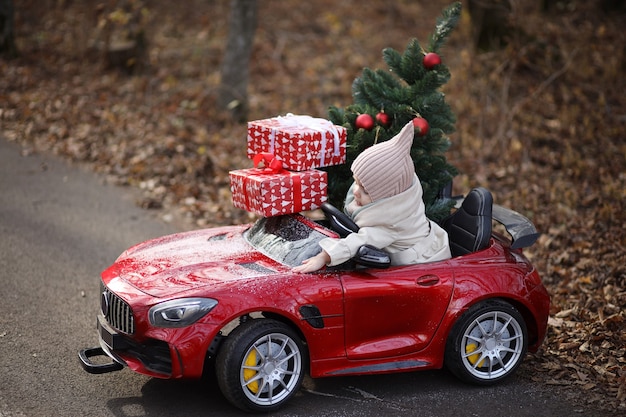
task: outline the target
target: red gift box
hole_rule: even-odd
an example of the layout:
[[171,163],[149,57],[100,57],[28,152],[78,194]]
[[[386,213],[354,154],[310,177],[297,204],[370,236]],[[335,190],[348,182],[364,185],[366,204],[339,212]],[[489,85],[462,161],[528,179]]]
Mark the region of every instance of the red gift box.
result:
[[289,115],[248,122],[247,155],[251,160],[257,154],[267,152],[272,153],[282,160],[286,169],[296,171],[303,171],[328,166],[343,164],[346,160],[346,129],[340,126],[333,125],[329,120],[307,116],[287,114]]
[[271,169],[251,168],[231,171],[229,172],[233,204],[236,207],[268,217],[316,209],[327,199],[327,172],[316,170],[310,170],[298,172],[283,170],[276,171]]

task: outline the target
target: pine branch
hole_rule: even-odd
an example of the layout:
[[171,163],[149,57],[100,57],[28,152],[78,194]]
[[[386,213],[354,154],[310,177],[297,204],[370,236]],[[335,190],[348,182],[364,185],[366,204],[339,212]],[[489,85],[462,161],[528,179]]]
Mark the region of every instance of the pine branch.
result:
[[462,6],[460,2],[456,2],[444,10],[441,17],[437,19],[435,30],[431,35],[429,41],[429,50],[433,52],[438,52],[443,46],[448,37],[457,25],[460,19]]
[[402,57],[400,53],[394,49],[390,47],[383,49],[383,58],[390,70],[394,72],[400,76],[401,68]]
[[415,84],[418,80],[422,79],[426,70],[422,65],[424,54],[423,50],[417,39],[413,38],[409,43],[401,59],[399,76],[410,85]]

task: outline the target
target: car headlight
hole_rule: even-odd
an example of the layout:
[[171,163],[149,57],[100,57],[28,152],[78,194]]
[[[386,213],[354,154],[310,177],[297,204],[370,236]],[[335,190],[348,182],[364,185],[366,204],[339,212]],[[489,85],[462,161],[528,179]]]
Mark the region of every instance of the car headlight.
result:
[[152,325],[158,327],[185,327],[195,322],[204,316],[209,312],[218,304],[217,300],[206,298],[184,298],[169,301],[153,306],[149,311],[149,320]]

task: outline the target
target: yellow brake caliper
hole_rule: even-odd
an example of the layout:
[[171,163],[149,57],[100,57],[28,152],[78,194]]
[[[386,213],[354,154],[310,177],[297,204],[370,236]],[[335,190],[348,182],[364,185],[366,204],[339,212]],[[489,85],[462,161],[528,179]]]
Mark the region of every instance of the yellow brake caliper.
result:
[[[247,367],[257,367],[257,354],[255,349],[253,349],[246,358],[244,364]],[[256,374],[257,376],[257,371],[253,369],[246,368],[243,372],[244,381],[248,381],[252,379]],[[247,384],[247,386],[252,392],[256,394],[259,388],[259,384],[258,379]]]
[[[477,350],[478,346],[476,343],[470,343],[466,345],[465,350],[467,354],[469,354]],[[481,354],[478,353],[468,356],[468,361],[474,366],[480,357],[480,355]],[[482,367],[484,363],[484,359],[476,366],[478,367]]]

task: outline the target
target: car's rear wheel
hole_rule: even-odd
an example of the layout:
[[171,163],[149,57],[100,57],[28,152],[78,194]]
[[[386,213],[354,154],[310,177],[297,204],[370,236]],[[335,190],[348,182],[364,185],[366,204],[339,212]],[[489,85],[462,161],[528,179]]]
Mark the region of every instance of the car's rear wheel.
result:
[[445,362],[448,369],[463,381],[484,385],[493,384],[513,374],[522,361],[527,351],[528,338],[526,324],[521,314],[510,304],[501,300],[489,300],[472,307],[460,318],[454,326],[446,344]]
[[245,411],[266,412],[278,409],[288,401],[299,389],[304,375],[305,351],[298,335],[287,325],[278,321],[269,319],[260,319],[246,321],[229,335],[217,356],[216,367],[217,380],[223,394],[233,405]]

